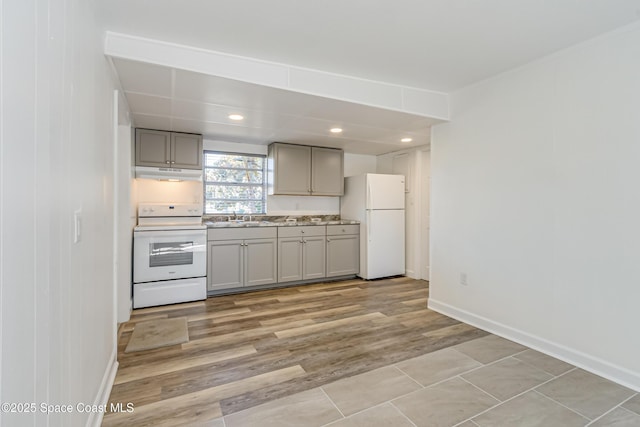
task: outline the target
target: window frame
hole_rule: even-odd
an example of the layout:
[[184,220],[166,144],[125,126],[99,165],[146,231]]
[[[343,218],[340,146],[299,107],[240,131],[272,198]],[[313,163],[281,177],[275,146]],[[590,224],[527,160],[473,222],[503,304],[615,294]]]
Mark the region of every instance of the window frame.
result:
[[[207,201],[213,200],[218,201],[262,201],[263,212],[253,212],[237,213],[244,215],[262,215],[266,214],[267,206],[267,155],[259,154],[236,152],[232,152],[212,150],[204,150],[203,155],[203,215],[233,215],[233,213],[225,212],[207,212]],[[224,182],[206,181],[206,169],[222,169],[234,171],[257,171],[261,169],[239,168],[226,168],[207,166],[206,158],[208,154],[229,155],[234,155],[248,157],[260,158],[263,160],[262,165],[262,183],[258,184],[242,182]],[[262,199],[222,199],[218,198],[214,199],[207,199],[207,184],[232,187],[251,186],[262,187]]]

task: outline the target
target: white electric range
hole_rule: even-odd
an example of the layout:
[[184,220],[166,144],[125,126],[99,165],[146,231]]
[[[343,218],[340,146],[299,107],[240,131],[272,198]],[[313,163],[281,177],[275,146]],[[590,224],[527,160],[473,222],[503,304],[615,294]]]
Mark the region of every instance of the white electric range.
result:
[[202,206],[198,204],[140,204],[138,208],[138,226],[134,227],[133,252],[133,307],[138,308],[206,299],[206,251],[207,235],[206,226],[202,225]]

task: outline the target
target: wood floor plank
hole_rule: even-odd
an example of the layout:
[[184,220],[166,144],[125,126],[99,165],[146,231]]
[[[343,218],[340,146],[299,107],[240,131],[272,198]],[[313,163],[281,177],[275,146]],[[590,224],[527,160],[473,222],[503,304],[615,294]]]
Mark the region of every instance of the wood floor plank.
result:
[[134,319],[132,319],[123,326],[122,332],[130,332],[134,329],[136,324],[142,322],[155,320],[164,319],[168,318],[168,314],[157,314],[153,313],[148,315],[138,316]]
[[[281,397],[316,387],[486,335],[487,333],[428,309],[428,282],[403,277],[369,281],[354,279],[212,297],[203,302],[139,310],[134,310],[130,322],[122,326],[118,346],[119,371],[109,402],[133,402],[136,406],[135,414],[107,414],[104,425],[174,425],[178,423],[195,425]],[[134,353],[123,353],[135,323],[149,318],[188,317],[189,342],[180,345]]]
[[228,384],[287,368],[299,363],[292,357],[290,350],[277,350],[269,352],[262,352],[259,358],[246,357],[232,361],[221,361],[214,366],[210,366],[205,370],[192,369],[173,374],[155,378],[162,383],[161,394],[161,400],[171,397],[221,385]]
[[144,378],[182,370],[199,366],[207,365],[224,360],[236,358],[257,353],[256,349],[250,345],[247,345],[230,350],[227,350],[194,357],[184,357],[177,360],[165,360],[140,366],[134,366],[118,370],[114,384],[119,384]]
[[312,319],[302,319],[302,320],[290,323],[288,328],[283,330],[283,325],[276,325],[264,327],[257,329],[244,330],[217,336],[211,336],[199,339],[191,340],[187,343],[182,344],[182,348],[187,350],[204,345],[209,345],[214,343],[219,344],[227,342],[233,342],[244,343],[248,340],[253,339],[260,336],[272,334],[276,332],[283,332],[289,329],[295,329],[316,324]]
[[292,366],[272,371],[229,383],[210,388],[208,391],[218,400],[243,393],[249,390],[254,390],[259,389],[267,385],[276,384],[304,376],[306,373],[300,365]]
[[321,307],[324,305],[320,302],[310,302],[312,303],[307,303],[285,306],[278,305],[268,309],[263,307],[254,310],[244,314],[227,316],[216,320],[216,323],[229,322],[234,322],[239,320],[243,320],[259,318],[266,318],[279,317],[285,314],[295,312],[304,311],[304,309]]
[[407,300],[402,302],[403,304],[408,305],[415,305],[422,306],[426,308],[427,306],[428,298],[424,297],[426,298],[419,298]]
[[277,302],[278,298],[276,295],[272,295],[274,296],[268,296],[260,298],[250,299],[239,299],[235,301],[234,300],[234,304],[238,306],[255,305],[265,303]]
[[244,308],[239,308],[224,310],[213,312],[200,313],[187,316],[189,322],[207,319],[214,319],[221,318],[229,316],[234,316],[246,314],[251,312],[250,308],[242,307]]
[[321,331],[338,327],[347,323],[361,322],[383,317],[386,315],[378,312],[374,312],[358,316],[354,316],[342,319],[320,323],[314,323],[309,325],[305,325],[293,328],[289,328],[274,332],[278,338],[284,338],[301,335],[315,334]]
[[174,305],[168,305],[138,309],[134,310],[132,314],[132,318],[137,316],[160,312],[164,313],[173,311],[174,310],[182,310],[197,307],[206,307],[206,301],[195,301],[197,302],[192,302]]
[[160,383],[153,377],[149,377],[134,383],[126,383],[115,385],[112,388],[109,403],[121,403],[126,404],[131,403],[135,405],[136,407],[162,400],[162,388]]
[[351,312],[362,309],[362,306],[357,304],[355,305],[351,305],[323,310],[312,311],[302,314],[295,315],[260,321],[261,326],[266,326],[290,323],[300,319],[311,319],[315,320],[327,317]]
[[158,426],[167,427],[171,426],[192,425],[201,422],[205,422],[222,416],[222,412],[219,404],[216,400],[215,391],[211,390],[200,391],[136,407],[131,413],[124,412],[105,414],[102,426],[106,427],[113,426]]
[[298,290],[302,293],[313,292],[320,290],[333,290],[341,288],[346,288],[359,286],[360,284],[367,283],[363,280],[359,279],[355,279],[351,280],[348,280],[336,282],[322,283],[318,284],[314,284],[302,287]]

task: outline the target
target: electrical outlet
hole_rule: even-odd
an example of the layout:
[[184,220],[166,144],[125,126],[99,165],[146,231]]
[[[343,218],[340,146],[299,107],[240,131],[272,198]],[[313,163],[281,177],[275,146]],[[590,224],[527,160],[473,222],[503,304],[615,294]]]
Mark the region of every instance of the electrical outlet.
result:
[[468,281],[467,274],[463,272],[464,273],[460,273],[460,284],[466,286],[468,285]]

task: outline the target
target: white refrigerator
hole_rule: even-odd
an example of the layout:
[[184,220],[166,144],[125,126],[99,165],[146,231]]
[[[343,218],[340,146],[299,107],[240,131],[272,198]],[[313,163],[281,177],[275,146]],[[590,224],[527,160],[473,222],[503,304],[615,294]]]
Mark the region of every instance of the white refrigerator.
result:
[[366,280],[405,274],[405,179],[403,175],[376,174],[366,174],[345,178],[345,194],[341,199],[341,218],[360,221],[360,271],[359,276]]

